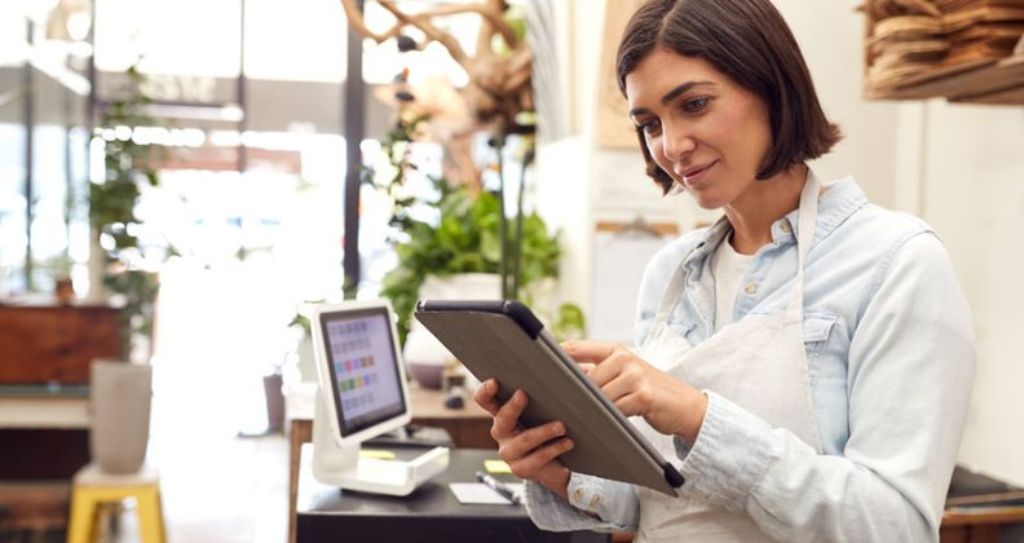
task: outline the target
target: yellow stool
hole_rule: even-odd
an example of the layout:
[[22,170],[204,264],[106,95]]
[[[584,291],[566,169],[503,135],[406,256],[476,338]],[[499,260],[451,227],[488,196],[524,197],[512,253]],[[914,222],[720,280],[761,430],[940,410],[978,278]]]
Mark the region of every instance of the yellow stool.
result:
[[94,537],[97,506],[105,502],[115,502],[134,497],[137,503],[138,521],[142,543],[164,543],[166,539],[159,493],[158,474],[154,468],[145,465],[138,473],[123,475],[103,473],[97,464],[91,464],[78,471],[73,480],[70,521],[67,532],[67,543],[91,543]]

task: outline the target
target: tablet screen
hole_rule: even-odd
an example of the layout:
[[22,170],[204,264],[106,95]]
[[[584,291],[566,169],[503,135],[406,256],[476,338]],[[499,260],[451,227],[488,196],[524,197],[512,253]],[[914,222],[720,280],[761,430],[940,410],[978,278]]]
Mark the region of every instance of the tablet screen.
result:
[[322,332],[326,343],[323,347],[328,356],[334,400],[339,416],[339,426],[343,437],[404,414],[406,410],[398,366],[400,359],[396,355],[387,310],[382,307],[332,312],[321,315]]

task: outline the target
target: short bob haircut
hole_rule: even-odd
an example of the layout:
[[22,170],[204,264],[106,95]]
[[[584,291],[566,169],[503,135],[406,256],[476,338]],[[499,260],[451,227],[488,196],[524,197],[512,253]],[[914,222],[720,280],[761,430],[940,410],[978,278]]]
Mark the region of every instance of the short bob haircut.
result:
[[[785,21],[769,0],[650,0],[639,8],[627,25],[617,53],[617,72],[619,88],[625,96],[625,79],[649,53],[661,46],[682,56],[703,58],[717,70],[762,99],[769,110],[773,146],[762,162],[756,177],[760,180],[769,178],[796,164],[826,154],[842,137],[838,126],[828,121],[818,101],[810,75],[797,43]],[[674,186],[671,177],[657,166],[646,144],[643,132],[638,128],[637,134],[647,167],[647,173],[667,192]]]

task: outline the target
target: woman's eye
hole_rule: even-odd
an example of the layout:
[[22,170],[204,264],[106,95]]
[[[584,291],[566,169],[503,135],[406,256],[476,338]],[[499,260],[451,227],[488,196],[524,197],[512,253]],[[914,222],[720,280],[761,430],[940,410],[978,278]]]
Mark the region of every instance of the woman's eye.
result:
[[709,102],[708,98],[703,97],[689,100],[683,103],[682,107],[686,112],[691,113],[698,113],[704,110]]
[[644,133],[649,134],[657,133],[656,132],[660,126],[659,121],[655,120],[646,121],[639,125],[639,127]]

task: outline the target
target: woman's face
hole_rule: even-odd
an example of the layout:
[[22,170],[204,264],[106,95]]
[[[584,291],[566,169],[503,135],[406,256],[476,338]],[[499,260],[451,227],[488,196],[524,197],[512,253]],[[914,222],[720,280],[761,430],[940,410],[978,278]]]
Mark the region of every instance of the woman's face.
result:
[[737,84],[700,58],[682,56],[660,46],[652,51],[626,78],[626,92],[631,119],[642,132],[653,159],[676,183],[692,194],[702,208],[712,209],[735,205],[754,183],[757,172],[772,143],[771,132],[767,107],[760,98]]

